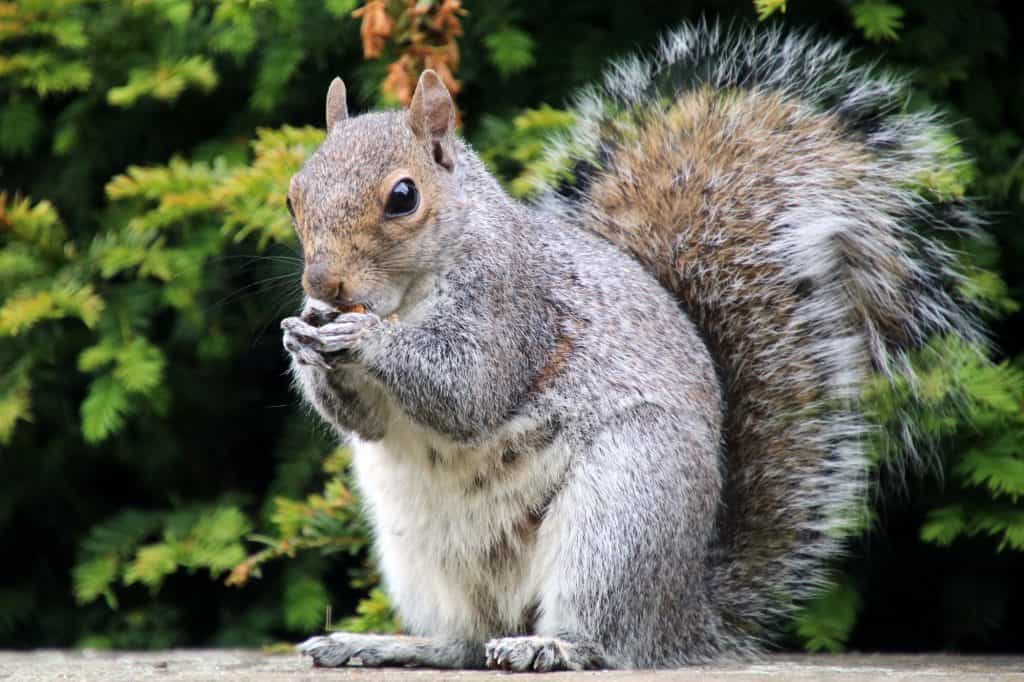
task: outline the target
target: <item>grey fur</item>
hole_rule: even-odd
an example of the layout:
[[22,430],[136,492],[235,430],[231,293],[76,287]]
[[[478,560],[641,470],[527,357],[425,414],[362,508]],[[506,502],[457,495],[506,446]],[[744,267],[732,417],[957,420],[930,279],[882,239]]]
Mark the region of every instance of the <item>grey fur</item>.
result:
[[[726,37],[715,26],[683,27],[666,38],[655,58],[625,60],[578,100],[576,133],[551,151],[553,159],[588,165],[594,177],[528,207],[508,198],[467,145],[448,133],[435,143],[453,150],[454,163],[437,164],[402,112],[336,120],[327,139],[292,183],[304,203],[299,224],[308,261],[334,264],[361,279],[350,287],[369,304],[368,312],[323,313],[332,303],[310,299],[302,316],[282,323],[297,383],[308,401],[353,445],[355,473],[370,515],[385,583],[402,622],[417,639],[340,634],[314,638],[301,646],[320,665],[412,665],[533,670],[669,666],[746,655],[757,650],[768,624],[821,582],[820,563],[840,549],[830,534],[864,504],[865,429],[856,398],[871,368],[892,374],[905,367],[908,350],[936,332],[978,337],[971,318],[945,286],[958,280],[951,253],[907,227],[908,216],[925,216],[925,206],[905,184],[936,163],[933,119],[895,114],[900,83],[852,68],[838,46],[774,32]],[[781,94],[807,117],[837,116],[837,143],[864,150],[866,187],[843,196],[780,141],[779,160],[794,162],[800,191],[762,205],[744,205],[745,190],[779,169],[748,166],[713,181],[731,191],[729,205],[706,206],[700,222],[647,225],[641,218],[659,215],[654,206],[628,206],[625,215],[602,213],[599,183],[643,186],[656,178],[632,177],[627,161],[632,135],[605,124],[614,111],[638,133],[674,114],[663,106],[702,86]],[[420,226],[403,234],[385,220],[372,240],[360,232],[378,185],[398,167],[409,168],[434,198]],[[734,255],[715,255],[716,215],[745,210],[751,233],[767,243]],[[843,258],[869,263],[880,248],[898,264],[891,273],[849,268]],[[744,493],[768,511],[781,540],[735,510],[756,509]],[[804,460],[771,450],[785,431],[799,435]],[[675,253],[691,241],[707,249],[707,260],[676,265]],[[773,390],[745,404],[734,388],[756,380]],[[904,313],[906,338],[886,337],[882,322]],[[766,319],[764,339],[728,336]],[[692,192],[685,164],[673,169],[672,186]],[[736,471],[733,450],[765,455]],[[814,394],[799,411],[781,396],[804,391]],[[912,296],[898,290],[907,271],[922,288]],[[758,281],[741,279],[751,263],[770,273]],[[745,480],[782,480],[777,488],[759,488]],[[765,306],[773,297],[786,302],[786,313]],[[737,312],[722,312],[721,301],[737,301]],[[756,423],[736,405],[756,408]]]

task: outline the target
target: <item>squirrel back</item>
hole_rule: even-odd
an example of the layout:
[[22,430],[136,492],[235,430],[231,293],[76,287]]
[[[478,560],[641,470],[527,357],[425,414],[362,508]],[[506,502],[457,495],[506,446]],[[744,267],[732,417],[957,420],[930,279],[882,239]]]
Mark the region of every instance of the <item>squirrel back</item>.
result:
[[[677,297],[700,328],[716,362],[727,405],[724,433],[727,485],[718,520],[721,543],[713,571],[714,597],[734,637],[722,650],[749,650],[765,633],[764,626],[822,585],[824,560],[840,552],[842,532],[862,517],[867,495],[870,426],[860,399],[871,375],[912,376],[908,355],[935,335],[953,335],[974,341],[982,336],[969,305],[956,293],[961,280],[955,254],[938,236],[973,231],[977,220],[961,202],[948,201],[922,190],[930,174],[949,170],[951,161],[943,145],[950,138],[934,114],[905,112],[906,83],[853,64],[843,45],[776,30],[723,31],[714,25],[686,25],[666,36],[653,56],[623,60],[607,72],[602,86],[583,91],[575,104],[575,129],[550,149],[548,162],[567,171],[572,181],[544,191],[537,204],[563,221],[597,233],[636,256]],[[901,447],[913,461],[914,438],[907,419]]]

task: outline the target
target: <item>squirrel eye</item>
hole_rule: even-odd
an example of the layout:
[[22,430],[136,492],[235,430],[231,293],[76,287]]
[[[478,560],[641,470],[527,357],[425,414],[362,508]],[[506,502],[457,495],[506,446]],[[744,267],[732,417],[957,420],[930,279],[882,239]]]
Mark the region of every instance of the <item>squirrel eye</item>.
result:
[[407,215],[413,213],[418,207],[419,199],[418,192],[415,185],[411,179],[405,178],[398,181],[391,190],[385,205],[385,213],[386,217],[397,217]]
[[295,218],[295,214],[292,203],[290,197],[286,197],[286,203],[287,209],[292,218]]

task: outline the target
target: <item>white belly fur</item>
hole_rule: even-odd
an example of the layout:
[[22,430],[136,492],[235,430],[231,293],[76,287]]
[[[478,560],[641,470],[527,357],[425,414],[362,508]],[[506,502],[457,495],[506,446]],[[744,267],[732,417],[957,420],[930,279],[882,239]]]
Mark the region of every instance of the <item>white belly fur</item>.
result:
[[354,470],[376,532],[375,542],[386,586],[404,626],[413,634],[481,640],[531,626],[525,620],[538,605],[539,589],[551,572],[551,560],[557,550],[556,531],[548,521],[532,526],[525,520],[558,487],[570,456],[558,438],[539,452],[525,453],[514,468],[502,463],[502,443],[510,436],[537,427],[527,419],[511,421],[493,441],[471,449],[454,443],[432,431],[416,425],[396,410],[384,440],[368,442],[352,438]]

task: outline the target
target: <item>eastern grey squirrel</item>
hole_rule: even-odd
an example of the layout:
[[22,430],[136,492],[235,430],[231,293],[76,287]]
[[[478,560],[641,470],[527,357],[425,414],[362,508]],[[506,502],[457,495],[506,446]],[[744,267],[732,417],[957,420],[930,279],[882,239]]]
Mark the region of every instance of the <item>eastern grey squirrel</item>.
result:
[[387,592],[410,637],[338,633],[312,638],[300,646],[319,665],[408,665],[536,670],[670,666],[756,653],[781,615],[823,583],[823,562],[841,549],[838,530],[864,510],[868,466],[860,394],[869,377],[909,372],[908,353],[936,334],[980,338],[974,314],[958,294],[957,260],[936,231],[973,229],[972,213],[917,189],[929,174],[947,169],[944,128],[934,115],[904,112],[905,82],[853,64],[843,46],[804,34],[765,29],[728,31],[703,23],[669,32],[652,56],[621,60],[575,101],[573,131],[550,148],[548,160],[563,179],[528,206],[509,197],[454,129],[455,105],[436,73],[423,72],[408,110],[348,117],[343,83],[335,78],[327,95],[327,138],[290,182],[289,203],[304,252],[305,310],[282,323],[297,385],[321,416],[351,442],[355,475],[366,504]]

